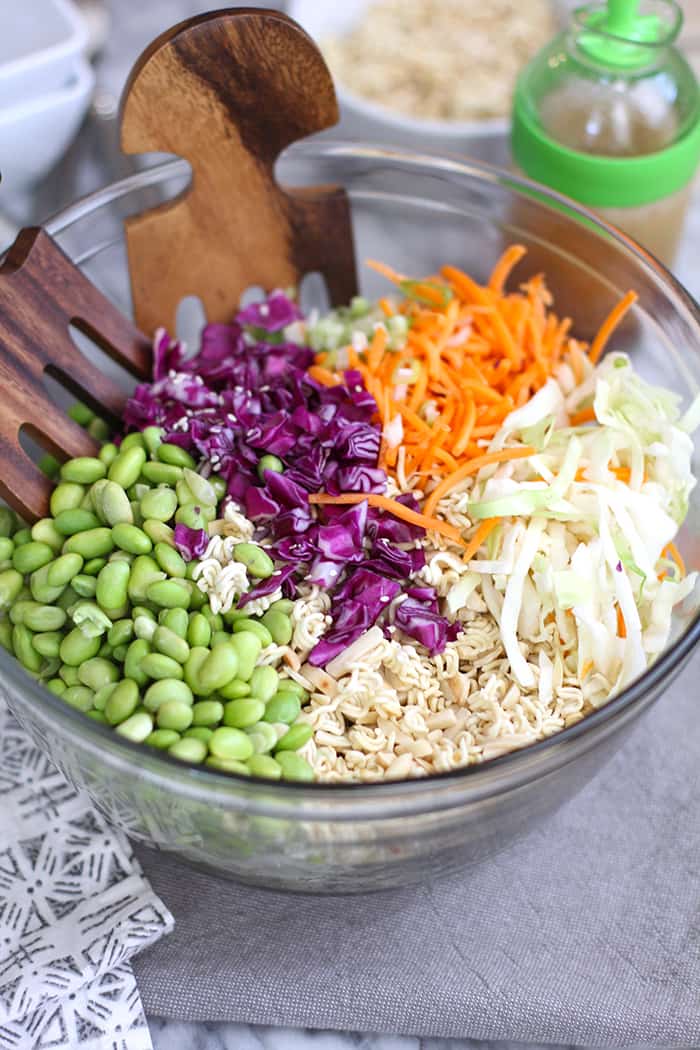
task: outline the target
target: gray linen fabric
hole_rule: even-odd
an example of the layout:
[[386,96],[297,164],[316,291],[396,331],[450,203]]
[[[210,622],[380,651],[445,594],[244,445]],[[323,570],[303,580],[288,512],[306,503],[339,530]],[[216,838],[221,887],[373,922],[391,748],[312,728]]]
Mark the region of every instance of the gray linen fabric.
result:
[[214,1020],[481,1039],[597,1046],[695,1046],[700,1044],[700,737],[698,710],[700,659],[697,655],[677,682],[644,719],[599,777],[550,821],[510,851],[459,878],[374,896],[321,898],[277,894],[240,887],[194,871],[165,856],[142,850],[141,859],[153,886],[177,918],[175,933],[138,957],[134,967],[147,1013],[187,1020]]

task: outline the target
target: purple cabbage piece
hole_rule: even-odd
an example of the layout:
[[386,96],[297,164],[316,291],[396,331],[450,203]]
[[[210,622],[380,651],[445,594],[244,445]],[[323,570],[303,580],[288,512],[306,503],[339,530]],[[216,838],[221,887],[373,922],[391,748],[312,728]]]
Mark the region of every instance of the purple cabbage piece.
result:
[[207,533],[204,529],[193,529],[183,524],[176,524],[174,531],[174,542],[177,549],[187,563],[188,562],[203,555],[208,547],[209,541],[209,537]]
[[409,587],[405,593],[409,596],[397,606],[394,612],[394,622],[403,632],[427,648],[432,656],[443,651],[447,642],[455,640],[461,628],[456,624],[450,624],[446,618],[440,615],[436,592],[430,587]]
[[239,609],[244,608],[250,601],[273,594],[280,587],[285,597],[292,598],[296,593],[296,586],[293,579],[297,569],[293,564],[277,570],[269,577],[257,583],[252,589],[241,596],[237,605]]
[[259,328],[269,332],[279,331],[295,321],[301,319],[302,315],[297,305],[280,291],[274,291],[262,302],[252,304],[240,311],[236,319],[239,324]]

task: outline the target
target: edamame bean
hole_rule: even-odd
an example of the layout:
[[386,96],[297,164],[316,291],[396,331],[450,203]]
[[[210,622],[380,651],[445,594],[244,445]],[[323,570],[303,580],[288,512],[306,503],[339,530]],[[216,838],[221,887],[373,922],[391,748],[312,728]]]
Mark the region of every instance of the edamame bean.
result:
[[86,716],[92,720],[101,724],[107,724],[106,719],[102,711],[94,709],[86,712]]
[[168,729],[172,729],[179,732],[183,732],[192,724],[193,716],[193,709],[190,705],[174,700],[168,700],[161,704],[157,709],[156,720],[159,728]]
[[109,480],[114,482],[126,490],[137,481],[146,463],[146,453],[142,446],[134,445],[125,449],[122,443],[122,448],[116,458],[109,467],[107,475]]
[[101,442],[106,441],[110,434],[110,428],[106,421],[96,416],[89,424],[87,428],[88,432],[96,441]]
[[284,464],[280,458],[272,454],[266,454],[261,457],[258,463],[257,470],[257,474],[261,481],[265,482],[265,472],[269,470],[275,473],[284,473]]
[[113,527],[121,525],[132,525],[134,517],[130,501],[124,489],[109,479],[101,492],[101,504],[103,516],[108,525]]
[[215,689],[205,687],[201,680],[200,673],[201,667],[210,654],[209,650],[203,647],[192,647],[187,661],[184,667],[184,679],[187,684],[195,695],[202,697],[206,697],[212,694]]
[[282,779],[292,781],[314,781],[314,773],[308,762],[293,751],[287,750],[283,750],[275,755],[275,759],[281,768],[282,772]]
[[100,636],[89,637],[78,627],[74,627],[64,638],[61,644],[59,654],[61,659],[65,665],[76,667],[97,655],[101,644]]
[[71,537],[89,530],[98,529],[100,523],[98,518],[92,511],[79,508],[61,511],[54,519],[54,523],[58,532],[65,536]]
[[139,704],[139,691],[137,683],[131,679],[126,678],[119,682],[111,693],[104,707],[105,716],[110,725],[116,726],[130,717],[135,711]]
[[294,600],[282,598],[272,604],[269,611],[277,611],[289,616],[293,611],[295,603]]
[[[107,564],[107,560],[104,558],[94,558],[87,561],[83,567],[83,571],[85,575],[92,575],[97,576],[101,570]],[[109,557],[114,559],[114,554]]]
[[95,692],[93,702],[94,708],[103,711],[109,698],[116,688],[118,683],[107,683]]
[[6,561],[11,559],[14,551],[14,544],[11,538],[7,537],[0,537],[0,561]]
[[92,690],[82,685],[67,687],[61,698],[70,706],[77,710],[87,713],[93,707],[94,695]]
[[276,610],[269,609],[261,618],[261,622],[269,631],[275,644],[283,646],[289,645],[291,641],[293,633],[293,627],[290,617]]
[[211,629],[207,620],[200,612],[190,614],[187,632],[187,640],[190,646],[203,647],[209,646],[211,638]]
[[155,455],[159,446],[163,440],[163,428],[156,426],[148,426],[142,432],[142,438],[145,446],[150,455]]
[[192,493],[196,501],[207,506],[216,506],[218,501],[215,491],[209,481],[192,469],[184,469],[183,476],[185,482]]
[[126,451],[132,448],[144,449],[144,442],[141,432],[135,431],[125,436],[120,445],[120,451]]
[[162,442],[158,447],[156,451],[156,455],[159,461],[166,464],[183,468],[193,468],[197,465],[191,455],[184,449],[174,444]]
[[206,529],[208,523],[208,519],[204,513],[204,508],[193,503],[189,503],[179,507],[175,515],[175,520],[176,524],[182,524],[194,530]]
[[107,635],[109,644],[116,648],[117,647],[130,642],[134,636],[134,631],[133,620],[129,618],[125,618],[115,622]]
[[186,575],[186,564],[183,558],[175,548],[168,544],[163,542],[156,543],[154,552],[156,560],[164,572],[170,577],[184,579]]
[[128,644],[125,643],[117,646],[113,647],[113,653],[114,659],[123,664],[128,650]]
[[146,555],[136,556],[132,564],[131,574],[128,586],[128,596],[133,603],[138,603],[147,600],[147,589],[153,582],[165,580],[165,575],[159,568],[156,562],[150,557]]
[[247,734],[250,738],[254,749],[255,754],[263,754],[268,753],[273,750],[277,742],[278,736],[273,726],[269,723],[262,721],[245,730]]
[[282,768],[278,762],[270,756],[265,754],[254,754],[246,762],[251,775],[268,779],[273,779],[277,780],[281,779],[282,773]]
[[141,668],[143,672],[148,678],[157,679],[161,679],[170,678],[179,679],[183,678],[183,668],[178,662],[171,658],[160,653],[149,652],[149,654],[142,659]]
[[209,751],[214,758],[244,761],[251,757],[253,753],[253,746],[248,736],[237,728],[221,727],[214,731],[209,741]]
[[207,746],[213,732],[212,728],[201,726],[194,726],[185,731],[183,736],[188,739],[196,739],[201,741],[207,745]]
[[242,697],[246,697],[250,695],[250,687],[249,682],[242,681],[240,678],[236,678],[218,690],[219,694],[223,699],[230,700],[238,699]]
[[63,587],[69,583],[74,577],[80,573],[83,566],[83,559],[79,554],[71,553],[59,556],[49,567],[46,576],[46,582],[51,587]]
[[268,629],[262,623],[249,618],[234,621],[233,628],[234,634],[244,633],[251,633],[257,636],[260,641],[263,649],[272,644],[272,637]]
[[33,642],[34,648],[43,656],[49,658],[54,658],[58,657],[62,638],[60,631],[51,631],[34,634]]
[[276,749],[276,753],[282,751],[296,751],[305,745],[311,737],[313,732],[311,725],[308,723],[300,721],[291,726],[287,732],[277,741]]
[[[243,631],[233,634],[229,643],[238,657],[238,671],[236,677],[244,682],[249,682],[262,648],[262,641],[255,632]],[[237,625],[234,624],[234,632]],[[247,621],[237,621],[242,623]]]
[[66,510],[76,509],[80,507],[86,491],[83,485],[71,482],[64,482],[57,485],[51,493],[50,502],[51,515],[55,518],[62,512]]
[[44,543],[32,540],[28,543],[14,550],[12,557],[12,567],[23,575],[29,575],[37,569],[54,560],[54,551],[50,546]]
[[60,667],[58,674],[67,686],[76,685],[80,684],[77,667],[70,666],[65,664]]
[[227,642],[216,646],[212,649],[199,669],[199,680],[205,689],[215,691],[224,686],[237,676],[238,660],[235,649]]
[[81,683],[96,693],[105,685],[117,682],[121,676],[119,668],[112,662],[99,656],[88,660],[78,668],[78,675]]
[[28,528],[20,528],[14,535],[13,539],[16,547],[28,543],[32,539],[31,532]]
[[222,630],[224,626],[224,621],[222,615],[218,613],[213,613],[209,605],[204,609],[203,609],[201,614],[206,619],[210,626],[212,632]]
[[34,602],[27,598],[23,598],[15,601],[11,606],[8,613],[9,619],[13,625],[24,622],[24,616],[27,609],[33,606],[39,607],[39,603]]
[[98,458],[108,467],[113,463],[117,456],[119,451],[117,447],[114,443],[110,442],[103,445],[98,454]]
[[207,744],[194,738],[183,738],[172,745],[168,750],[169,755],[182,761],[197,764],[203,762],[207,755]]
[[263,548],[253,543],[243,542],[235,545],[233,549],[233,558],[246,566],[247,573],[255,578],[265,579],[270,577],[274,571],[274,564],[272,560]]
[[15,513],[7,507],[0,507],[0,536],[5,537],[11,537],[17,529],[17,519]]
[[195,496],[185,480],[183,471],[183,478],[177,482],[175,489],[178,502],[180,506],[187,504],[196,502]]
[[290,678],[281,678],[278,688],[280,692],[290,693],[298,697],[303,705],[308,699],[309,693],[301,684]]
[[18,597],[23,586],[23,578],[21,574],[14,569],[7,569],[0,573],[0,609],[8,609]]
[[[51,586],[48,582],[48,576],[51,566],[47,565],[35,570],[31,575],[29,582],[32,597],[41,604],[58,604],[63,608],[63,604],[60,599],[65,586]],[[0,574],[0,581],[1,579],[4,574]],[[1,604],[1,591],[0,593],[0,606]]]
[[145,708],[152,712],[157,711],[162,704],[169,701],[174,701],[191,706],[194,704],[194,696],[188,684],[184,681],[173,678],[165,678],[155,681],[146,691],[143,701]]
[[143,521],[142,527],[144,531],[155,545],[163,543],[169,546],[174,546],[174,531],[171,527],[160,521],[153,519],[147,519]]
[[166,750],[180,739],[180,734],[174,730],[166,729],[156,729],[150,733],[144,742],[147,745],[155,748],[159,750]]
[[53,606],[28,603],[22,621],[30,630],[37,632],[48,632],[57,631],[64,626],[67,618],[66,613],[63,609]]
[[226,630],[213,632],[211,640],[211,647],[222,644],[226,644],[231,640],[231,636]]
[[68,687],[65,684],[60,678],[54,678],[49,680],[46,684],[47,689],[57,696],[61,696]]
[[158,626],[155,630],[152,637],[152,645],[155,650],[160,653],[175,660],[180,664],[184,664],[189,656],[190,648],[187,642],[172,630],[164,626]]
[[281,723],[292,724],[300,714],[301,708],[301,702],[299,697],[290,692],[286,692],[279,690],[266,704],[265,708],[264,721],[271,723]]
[[111,629],[112,622],[96,603],[89,600],[82,600],[70,609],[70,614],[74,623],[87,638],[99,638]]
[[[63,548],[64,553],[78,553],[86,560],[107,555],[113,551],[114,545],[110,529],[105,527],[96,527],[70,536],[66,541]],[[90,513],[73,511],[68,513],[74,514],[79,513]]]
[[104,514],[102,503],[102,495],[109,483],[106,478],[101,478],[90,487],[90,497],[92,504],[92,508],[102,524],[106,524],[106,518]]
[[144,518],[159,521],[163,523],[169,521],[173,516],[177,508],[177,497],[175,492],[167,486],[159,486],[146,492],[141,501],[141,508]]
[[191,594],[190,589],[185,582],[178,579],[170,579],[154,582],[149,585],[146,592],[149,601],[166,608],[188,608],[191,600]]
[[250,772],[246,764],[240,761],[229,759],[219,758],[215,756],[211,756],[206,759],[205,764],[209,767],[221,772],[249,776]]
[[64,543],[64,538],[56,529],[53,520],[49,518],[39,519],[32,527],[31,532],[31,539],[36,541],[45,543],[51,547],[54,551],[59,551]]
[[259,699],[255,697],[243,697],[245,698],[231,700],[225,706],[223,714],[224,725],[240,729],[245,729],[251,727],[261,721],[265,712],[265,704]]
[[77,483],[81,485],[89,485],[106,475],[106,466],[99,458],[85,456],[69,460],[61,466],[60,476],[63,481]]
[[14,626],[12,633],[12,642],[14,654],[26,670],[36,673],[40,670],[42,663],[42,657],[33,646],[33,636],[31,631],[21,623]]
[[162,484],[171,486],[175,486],[177,481],[181,479],[183,475],[182,468],[155,461],[151,461],[145,463],[141,471],[142,477],[152,484],[158,485]]
[[267,666],[255,667],[250,680],[251,695],[261,700],[264,704],[274,696],[278,690],[279,680],[279,676],[277,672],[273,667]]
[[131,566],[124,561],[109,561],[97,576],[96,587],[96,600],[103,609],[108,609],[120,607],[126,604],[128,599],[128,586],[131,574]]
[[210,726],[217,725],[222,719],[224,715],[224,706],[219,701],[213,700],[202,700],[194,704],[192,711],[193,716],[192,721],[193,725],[198,726]]
[[148,555],[152,549],[152,542],[144,531],[135,525],[122,523],[115,525],[112,529],[112,537],[117,547],[129,553],[136,555]]
[[221,501],[226,494],[227,490],[227,484],[226,479],[219,475],[210,475],[209,482],[212,486],[216,497],[217,503]]
[[72,578],[71,585],[76,593],[83,598],[91,598],[95,596],[97,587],[97,582],[95,577],[79,574]]
[[135,681],[138,686],[143,686],[148,682],[148,677],[142,669],[142,664],[143,660],[150,652],[150,646],[148,642],[142,639],[135,639],[129,646],[124,661],[124,673],[126,677]]
[[190,610],[199,610],[207,604],[208,600],[208,595],[203,592],[198,586],[193,586],[191,590],[190,599]]
[[145,712],[137,712],[116,727],[115,732],[136,743],[143,743],[148,737],[153,730],[153,722],[151,717]]
[[162,610],[159,619],[159,623],[173,631],[182,639],[187,640],[187,635],[189,623],[189,617],[186,610],[177,608]]
[[94,414],[90,408],[82,402],[76,401],[67,410],[67,415],[74,421],[83,427],[87,427],[94,418]]

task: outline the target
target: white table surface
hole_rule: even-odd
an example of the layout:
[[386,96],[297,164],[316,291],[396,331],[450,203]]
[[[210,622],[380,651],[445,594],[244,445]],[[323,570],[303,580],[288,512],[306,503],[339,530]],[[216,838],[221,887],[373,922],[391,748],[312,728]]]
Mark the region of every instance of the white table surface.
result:
[[[359,1050],[514,1050],[513,1044],[488,1044],[471,1041],[436,1040],[397,1036],[381,1036],[348,1032],[313,1032],[301,1030],[265,1028],[235,1024],[186,1024],[149,1016],[155,1050]],[[187,16],[216,7],[210,0],[142,0],[107,0],[113,16],[112,33],[99,65],[99,88],[108,98],[118,94],[129,66],[148,42],[161,30]],[[85,134],[55,177],[35,193],[10,202],[0,197],[0,212],[8,208],[15,222],[39,221],[65,203],[107,181],[101,171],[94,141],[87,145]],[[700,184],[698,180],[675,271],[691,293],[700,299]],[[686,0],[687,25],[686,38],[691,59],[700,73],[700,0]],[[529,1050],[540,1050],[531,1044]]]

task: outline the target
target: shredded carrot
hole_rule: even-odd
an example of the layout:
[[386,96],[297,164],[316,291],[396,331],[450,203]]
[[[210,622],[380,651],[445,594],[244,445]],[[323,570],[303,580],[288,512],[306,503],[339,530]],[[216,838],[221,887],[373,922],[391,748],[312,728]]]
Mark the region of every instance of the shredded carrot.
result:
[[322,385],[331,387],[337,385],[342,381],[341,377],[335,374],[329,370],[319,365],[312,365],[308,370],[308,375]]
[[409,523],[438,532],[460,545],[465,545],[458,529],[444,521],[412,510],[395,500],[380,494],[370,493],[344,493],[336,496],[324,493],[317,493],[309,496],[309,503],[313,505],[324,505],[335,504],[342,505],[359,503],[366,500],[370,506],[378,507]]
[[611,335],[632,306],[637,301],[638,295],[630,290],[616,305],[602,324],[589,350],[589,359],[594,365],[599,360]]
[[526,253],[526,249],[522,246],[517,244],[509,247],[503,254],[492,272],[489,282],[489,288],[498,294],[502,294],[504,286],[512,270]]
[[596,422],[596,416],[593,406],[589,406],[575,413],[570,416],[570,424],[573,426],[579,426],[589,422]]
[[442,480],[432,491],[425,502],[424,509],[425,514],[429,516],[433,515],[439,501],[464,479],[469,476],[476,473],[484,467],[490,465],[527,457],[536,453],[535,448],[530,446],[520,446],[486,453],[470,460]]
[[664,549],[662,553],[662,557],[670,558],[676,565],[679,570],[681,577],[685,577],[686,573],[686,567],[683,559],[675,544],[671,541]]
[[499,518],[491,518],[489,519],[484,519],[479,525],[474,535],[467,545],[461,559],[466,563],[471,560],[499,522]]
[[617,619],[617,632],[619,637],[623,639],[627,638],[627,632],[626,625],[620,605],[616,605]]
[[594,664],[593,660],[589,660],[584,663],[581,669],[581,673],[580,675],[581,679],[585,679],[593,668]]

